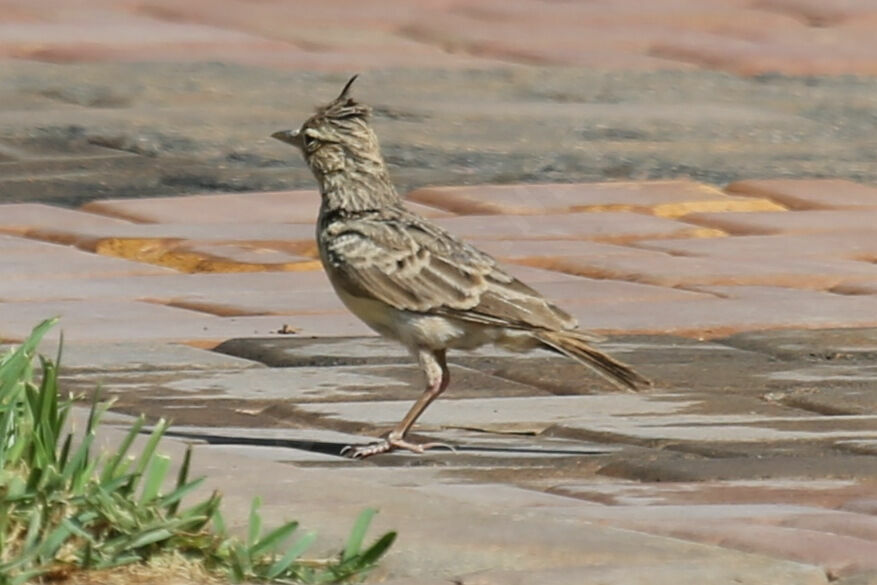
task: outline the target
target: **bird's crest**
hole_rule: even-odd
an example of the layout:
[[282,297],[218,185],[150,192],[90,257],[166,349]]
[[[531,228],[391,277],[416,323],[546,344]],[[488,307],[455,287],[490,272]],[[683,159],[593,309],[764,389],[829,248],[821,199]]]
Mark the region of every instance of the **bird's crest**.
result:
[[356,102],[353,98],[348,95],[352,85],[359,75],[353,75],[347,82],[340,93],[337,98],[319,109],[313,117],[315,121],[320,119],[335,120],[358,117],[367,118],[371,112],[371,108],[363,104]]

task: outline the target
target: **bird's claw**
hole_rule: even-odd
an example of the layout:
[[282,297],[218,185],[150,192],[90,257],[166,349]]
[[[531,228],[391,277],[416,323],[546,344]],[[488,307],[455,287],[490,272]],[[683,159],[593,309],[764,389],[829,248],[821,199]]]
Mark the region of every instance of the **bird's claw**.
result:
[[386,438],[374,443],[363,445],[349,445],[342,449],[340,453],[343,456],[354,459],[363,459],[375,455],[389,452],[398,449],[404,449],[418,454],[422,454],[429,449],[438,448],[444,448],[456,453],[455,448],[449,444],[438,442],[432,442],[419,444],[410,442],[403,439]]

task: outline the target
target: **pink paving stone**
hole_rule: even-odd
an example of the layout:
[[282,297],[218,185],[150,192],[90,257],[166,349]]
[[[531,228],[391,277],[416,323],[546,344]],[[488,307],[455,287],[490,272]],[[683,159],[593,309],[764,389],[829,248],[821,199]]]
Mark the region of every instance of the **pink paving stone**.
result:
[[532,285],[549,300],[558,303],[562,308],[577,304],[615,303],[653,301],[679,301],[703,299],[710,299],[709,295],[672,288],[613,280],[601,280],[581,278],[581,282],[554,282]]
[[[704,28],[731,35],[759,34],[766,26],[747,26],[743,23],[782,20],[784,25],[795,24],[793,19],[764,11],[747,11],[742,8],[679,2],[628,5],[612,3],[543,3],[519,1],[506,3],[480,3],[476,5],[460,5],[445,13],[414,21],[400,30],[412,38],[476,55],[492,57],[502,60],[535,64],[560,64],[622,69],[686,69],[686,64],[663,59],[648,55],[649,46],[660,40],[670,40],[682,30]],[[523,34],[527,35],[527,43],[516,42]]]
[[651,55],[668,59],[676,59],[712,69],[721,69],[741,75],[755,75],[780,71],[787,74],[808,75],[831,75],[850,74],[869,75],[877,72],[877,50],[865,34],[852,32],[848,34],[818,37],[818,29],[809,28],[806,33],[769,38],[762,41],[754,41],[696,32],[686,32],[671,40],[656,41],[651,50]]
[[684,217],[685,221],[702,226],[726,231],[732,234],[747,235],[790,234],[804,234],[834,232],[843,233],[862,231],[874,231],[877,236],[877,210],[814,210],[779,213],[765,213],[761,212],[745,213],[730,212],[724,213],[695,213]]
[[709,237],[722,233],[712,229],[705,230],[689,224],[668,219],[633,213],[611,212],[556,215],[514,216],[464,216],[437,220],[437,222],[458,236],[471,240],[504,240],[508,239],[529,240],[589,240],[620,243],[641,239],[696,237]]
[[260,304],[267,313],[271,307],[282,306],[289,311],[297,306],[309,313],[313,308],[329,304],[334,307],[335,294],[323,270],[286,272],[247,272],[204,274],[183,274],[168,270],[147,276],[88,277],[66,278],[61,288],[53,278],[35,275],[22,280],[0,279],[0,298],[9,301],[86,300],[147,300],[161,304],[179,300],[205,300],[221,304],[248,303],[248,308]]
[[823,512],[815,512],[811,514],[801,514],[793,516],[781,522],[781,526],[849,536],[871,541],[877,543],[877,517],[865,514],[834,512],[827,513]]
[[610,183],[489,185],[454,187],[429,187],[413,191],[406,196],[415,201],[461,214],[554,214],[568,212],[599,211],[635,211],[669,217],[675,217],[696,211],[748,210],[747,205],[753,210],[781,210],[781,207],[765,202],[759,207],[756,202],[730,196],[711,186],[686,180],[667,181],[617,182]]
[[261,266],[269,269],[280,270],[284,269],[307,270],[319,269],[320,264],[318,259],[289,252],[269,242],[260,243],[222,244],[212,244],[184,242],[172,248],[174,253],[186,253],[202,257],[205,261],[252,266]]
[[36,228],[58,227],[68,229],[87,230],[93,228],[110,228],[116,226],[129,226],[130,222],[84,212],[42,204],[28,203],[0,205],[0,233],[23,235]]
[[[215,10],[215,5],[183,7],[177,3],[153,2],[131,10],[90,10],[85,17],[56,3],[50,19],[16,29],[6,43],[0,42],[0,53],[19,58],[58,62],[122,60],[141,61],[145,53],[152,60],[182,61],[203,60],[240,62],[296,69],[341,70],[394,66],[470,67],[486,64],[477,59],[449,54],[439,47],[418,43],[394,34],[386,17],[395,14],[404,15],[415,12],[395,2],[383,2],[385,10],[376,5],[370,12],[372,19],[356,19],[353,15],[369,11],[353,6],[326,11],[317,2],[304,11],[297,4],[277,3],[258,5],[242,2],[225,2],[221,11]],[[287,22],[297,22],[297,27],[288,27]],[[346,16],[342,20],[329,14]]]
[[514,264],[502,263],[501,268],[511,275],[526,283],[563,282],[583,282],[581,278],[573,275],[539,268]]
[[877,326],[877,296],[845,296],[813,291],[764,287],[726,287],[734,290],[737,297],[679,301],[653,301],[638,303],[619,303],[615,308],[610,304],[601,305],[599,311],[585,305],[574,305],[567,307],[583,328],[600,332],[651,333],[671,333],[700,338],[713,338],[741,331],[784,328],[832,328]]
[[723,238],[637,241],[635,245],[644,249],[667,252],[674,255],[740,259],[753,259],[768,256],[780,256],[784,258],[840,258],[872,262],[877,261],[877,238],[874,231],[860,231],[858,232],[837,232],[800,235],[785,235],[734,236]]
[[117,225],[88,227],[81,228],[58,226],[35,227],[28,230],[27,236],[52,242],[74,245],[87,250],[93,250],[102,240],[117,239],[189,240],[225,244],[232,242],[274,242],[283,241],[299,245],[305,249],[314,244],[314,226],[304,224],[254,223],[208,224],[136,224],[125,222]]
[[[179,197],[165,197],[142,199],[114,199],[98,200],[87,203],[80,209],[92,213],[115,217],[142,223],[228,224],[233,223],[293,223],[314,224],[318,214],[320,195],[316,190],[298,190],[274,192],[196,195]],[[451,213],[419,204],[408,204],[411,209],[428,217],[451,217]]]
[[803,180],[777,179],[775,180],[747,180],[731,183],[726,188],[726,192],[749,196],[771,199],[791,209],[799,210],[828,209],[877,209],[877,188],[841,179],[827,179],[821,180],[813,179]]
[[223,317],[145,302],[83,300],[78,301],[16,302],[0,303],[0,341],[19,341],[27,337],[31,329],[43,319],[57,315],[62,316],[61,324],[49,336],[55,340],[62,329],[67,342],[122,341],[171,341],[209,347],[233,337],[246,337],[271,335],[286,325],[301,335],[340,336],[372,334],[354,316],[343,313],[312,315]]
[[825,261],[818,259],[771,256],[747,258],[735,258],[688,257],[664,255],[642,256],[622,256],[611,258],[589,257],[584,258],[568,257],[545,258],[538,261],[541,267],[591,278],[607,278],[670,287],[687,287],[709,285],[722,285],[745,286],[759,285],[824,290],[842,283],[862,281],[877,282],[877,265],[871,263],[842,260]]
[[844,282],[832,288],[831,291],[836,294],[853,295],[877,295],[877,283],[855,282]]
[[825,27],[847,20],[853,19],[871,14],[877,13],[877,7],[871,0],[837,0],[830,2],[826,2],[819,0],[758,0],[754,3],[754,7],[775,11],[783,12],[806,21],[812,26]]
[[609,525],[706,543],[776,557],[823,566],[835,577],[877,568],[877,542],[836,534],[764,525],[758,523],[716,518],[710,519],[698,518],[694,520],[669,520],[665,518],[650,519],[647,511],[641,510],[641,518],[630,520],[608,522]]
[[[841,508],[859,501],[862,496],[872,494],[877,487],[875,481],[828,479],[769,479],[765,480],[732,480],[699,482],[695,484],[684,482],[643,483],[628,481],[615,483],[571,482],[552,486],[549,492],[614,506],[637,505],[755,504],[776,504],[808,506],[819,508]],[[854,512],[864,512],[860,509],[849,509]]]
[[[480,240],[477,248],[501,260],[535,266],[539,266],[544,259],[547,265],[552,258],[561,257],[586,258],[591,257],[607,258],[638,256],[645,257],[660,257],[666,254],[649,249],[584,240]],[[690,240],[670,240],[674,242],[686,242]]]
[[22,280],[35,279],[45,280],[50,287],[64,289],[67,278],[96,278],[112,276],[125,276],[174,273],[171,269],[88,253],[71,247],[43,244],[43,247],[36,250],[32,248],[22,248],[0,251],[0,272],[4,281],[17,283]]

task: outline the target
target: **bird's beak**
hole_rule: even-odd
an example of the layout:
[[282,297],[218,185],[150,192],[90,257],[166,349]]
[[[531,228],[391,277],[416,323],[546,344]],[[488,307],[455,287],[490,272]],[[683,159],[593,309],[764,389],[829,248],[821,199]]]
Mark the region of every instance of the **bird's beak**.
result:
[[301,147],[300,133],[299,130],[284,130],[272,133],[271,137],[283,142],[290,144],[297,147]]

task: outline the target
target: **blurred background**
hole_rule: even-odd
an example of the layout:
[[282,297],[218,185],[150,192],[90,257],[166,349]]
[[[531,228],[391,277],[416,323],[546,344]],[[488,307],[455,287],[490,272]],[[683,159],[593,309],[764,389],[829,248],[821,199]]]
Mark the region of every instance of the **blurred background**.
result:
[[0,202],[40,201],[73,206],[98,198],[311,188],[313,181],[296,152],[267,137],[274,130],[296,127],[317,105],[334,97],[350,74],[361,73],[353,94],[374,107],[374,122],[400,192],[428,184],[559,182],[688,177],[719,185],[741,178],[836,177],[875,183],[877,139],[877,0],[190,0],[0,0]]

